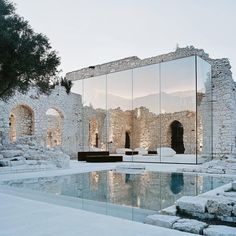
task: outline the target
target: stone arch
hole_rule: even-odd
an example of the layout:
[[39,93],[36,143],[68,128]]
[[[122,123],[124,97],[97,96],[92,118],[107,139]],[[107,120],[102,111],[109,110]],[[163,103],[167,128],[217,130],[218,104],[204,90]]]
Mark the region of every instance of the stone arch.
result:
[[9,138],[11,142],[12,142],[16,141],[18,137],[22,137],[26,136],[33,135],[35,131],[35,126],[34,113],[33,109],[29,106],[25,104],[18,104],[20,105],[16,105],[10,112],[9,117]]
[[63,144],[63,133],[64,121],[64,117],[63,113],[58,109],[53,107],[51,108],[50,108],[46,111],[47,123],[47,146],[53,148],[51,147],[60,146]]
[[130,148],[131,146],[130,132],[126,131],[125,134],[125,148]]
[[182,124],[182,123],[177,120],[175,120],[170,124],[168,132],[168,137],[171,148],[175,150],[177,154],[183,154],[185,152],[184,141],[184,128]]

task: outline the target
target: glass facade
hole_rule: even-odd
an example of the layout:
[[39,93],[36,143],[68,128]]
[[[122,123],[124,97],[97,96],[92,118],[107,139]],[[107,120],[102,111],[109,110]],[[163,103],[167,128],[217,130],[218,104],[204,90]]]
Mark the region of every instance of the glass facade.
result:
[[113,154],[121,151],[137,151],[129,156],[125,156],[124,160],[129,161],[156,162],[187,163],[200,163],[212,158],[212,131],[213,127],[212,116],[211,65],[197,56],[192,56],[183,58],[108,74],[74,81],[72,92],[77,93],[82,95],[83,111],[82,109],[81,146],[81,151],[86,150],[106,150]]

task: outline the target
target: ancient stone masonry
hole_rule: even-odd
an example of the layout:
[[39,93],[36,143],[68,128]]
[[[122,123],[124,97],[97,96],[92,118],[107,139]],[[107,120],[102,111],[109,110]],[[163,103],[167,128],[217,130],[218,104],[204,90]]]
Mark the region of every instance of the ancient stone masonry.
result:
[[6,102],[0,101],[0,113],[1,115],[0,120],[1,144],[7,145],[15,141],[19,138],[35,135],[36,143],[40,146],[45,146],[53,147],[58,146],[62,147],[65,152],[73,156],[75,156],[81,145],[81,133],[82,128],[81,117],[81,96],[76,94],[70,94],[68,95],[63,87],[56,87],[49,96],[40,94],[33,88],[25,95],[17,93]]
[[97,148],[114,153],[116,149],[125,147],[136,148],[142,147],[151,150],[161,146],[168,147],[172,146],[171,126],[178,124],[182,133],[182,139],[185,154],[204,153],[209,156],[212,152],[215,156],[223,158],[227,155],[236,153],[236,85],[232,78],[231,67],[228,59],[212,59],[203,50],[192,47],[185,48],[177,48],[174,52],[141,60],[137,57],[131,57],[116,61],[90,67],[68,73],[66,78],[74,81],[140,67],[196,55],[208,62],[211,66],[211,73],[203,91],[197,91],[197,104],[196,109],[184,109],[176,111],[171,110],[161,114],[141,105],[127,109],[110,107],[96,108],[92,106],[83,106],[81,95],[73,93],[68,95],[62,87],[56,87],[49,96],[40,94],[33,88],[25,95],[17,93],[6,102],[0,101],[0,148],[13,142],[23,137],[34,136],[38,145],[48,147],[62,147],[65,152],[75,157],[78,151],[92,148]]
[[[165,113],[161,118],[142,108],[139,108],[142,114],[138,119],[134,111],[122,111],[115,110],[107,112],[108,138],[108,143],[112,141],[111,150],[118,146],[124,148],[124,136],[126,131],[131,132],[131,142],[134,147],[144,146],[153,149],[161,142],[168,147],[170,143],[169,126],[175,120],[179,121],[184,126],[184,141],[186,153],[204,152],[207,156],[213,154],[217,157],[224,157],[229,154],[236,153],[236,85],[232,77],[230,62],[227,58],[217,59],[213,59],[201,49],[197,49],[192,46],[184,48],[177,48],[174,52],[140,60],[138,57],[131,57],[116,61],[111,62],[104,64],[92,66],[73,72],[67,73],[67,78],[73,80],[77,80],[104,75],[111,73],[169,61],[195,55],[200,57],[211,65],[211,73],[210,78],[205,85],[205,89],[204,94],[197,89],[197,120],[195,112],[186,110],[182,111],[185,114],[171,113]],[[161,126],[163,136],[161,141],[158,139],[159,126]],[[122,125],[118,124],[117,119],[122,120]],[[133,115],[133,124],[129,123]],[[142,130],[146,128],[147,132],[143,133]],[[109,121],[109,117],[113,117],[113,120]],[[195,125],[194,120],[198,121]],[[192,140],[197,139],[196,143]],[[208,114],[212,113],[212,117]],[[193,134],[195,130],[197,134]],[[185,120],[180,121],[181,118]],[[160,123],[158,119],[161,119]]]

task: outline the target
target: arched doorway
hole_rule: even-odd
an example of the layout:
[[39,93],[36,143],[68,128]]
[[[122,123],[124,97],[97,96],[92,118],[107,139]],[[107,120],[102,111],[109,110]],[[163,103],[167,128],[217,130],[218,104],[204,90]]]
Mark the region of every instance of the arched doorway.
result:
[[183,154],[185,151],[183,139],[183,135],[184,131],[183,126],[179,121],[176,120],[172,122],[170,126],[171,130],[171,148],[175,150],[177,154]]
[[125,148],[130,148],[130,136],[129,132],[126,132],[125,135]]
[[46,113],[47,119],[47,146],[52,148],[53,147],[62,145],[62,141],[63,127],[64,117],[62,113],[57,110],[53,108],[49,108]]
[[12,109],[10,113],[9,120],[9,140],[13,142],[17,140],[17,137],[22,137],[35,134],[34,133],[34,113],[32,109],[28,106],[26,105],[18,105]]

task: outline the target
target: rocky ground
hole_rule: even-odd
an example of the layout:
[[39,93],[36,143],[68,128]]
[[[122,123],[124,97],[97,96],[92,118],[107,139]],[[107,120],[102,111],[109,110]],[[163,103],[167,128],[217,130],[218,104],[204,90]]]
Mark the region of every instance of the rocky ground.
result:
[[33,170],[42,169],[69,168],[70,157],[66,154],[59,148],[48,148],[41,146],[36,145],[33,137],[30,137],[22,139],[18,139],[17,142],[11,144],[5,145],[0,144],[0,171],[3,171],[7,169],[31,169]]
[[213,174],[223,174],[236,175],[236,158],[233,156],[229,156],[222,159],[215,159],[211,161],[204,163],[201,165],[185,168],[179,168],[178,171],[183,172],[195,172]]
[[145,223],[178,230],[201,235],[212,236],[236,236],[236,182],[233,183],[223,186],[216,189],[200,195],[196,196],[185,196],[177,200],[176,204],[161,211],[160,214],[151,215],[146,218]]

